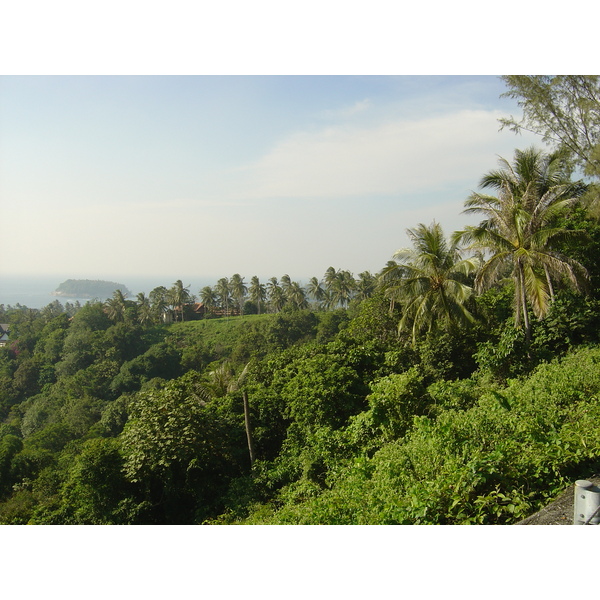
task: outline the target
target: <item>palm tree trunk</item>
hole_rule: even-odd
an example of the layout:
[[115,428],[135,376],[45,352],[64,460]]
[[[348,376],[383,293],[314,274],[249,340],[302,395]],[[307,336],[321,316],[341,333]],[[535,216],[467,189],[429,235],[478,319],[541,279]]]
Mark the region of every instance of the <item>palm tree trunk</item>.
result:
[[245,426],[251,466],[253,465],[255,458],[253,442],[250,424],[249,404],[247,390],[242,392],[244,412]]
[[552,303],[554,299],[554,291],[553,287],[549,273],[547,266],[548,265],[544,265],[544,269],[548,285],[549,292],[551,300]]
[[525,277],[522,265],[519,264],[520,293],[521,297],[521,302],[523,314],[523,318],[525,330],[526,342],[528,348],[531,341],[531,326],[528,312],[527,307],[527,298],[525,286]]

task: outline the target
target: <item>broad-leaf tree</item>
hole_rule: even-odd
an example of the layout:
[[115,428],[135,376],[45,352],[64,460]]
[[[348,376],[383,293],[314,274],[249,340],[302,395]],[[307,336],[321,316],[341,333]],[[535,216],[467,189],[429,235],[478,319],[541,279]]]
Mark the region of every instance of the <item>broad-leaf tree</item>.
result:
[[544,141],[568,152],[580,166],[584,167],[588,175],[600,176],[600,77],[595,75],[511,75],[501,77],[509,89],[503,95],[517,100],[518,104],[523,109],[523,116],[518,122],[514,117],[499,120],[503,125],[518,133],[522,130],[530,131],[543,136]]

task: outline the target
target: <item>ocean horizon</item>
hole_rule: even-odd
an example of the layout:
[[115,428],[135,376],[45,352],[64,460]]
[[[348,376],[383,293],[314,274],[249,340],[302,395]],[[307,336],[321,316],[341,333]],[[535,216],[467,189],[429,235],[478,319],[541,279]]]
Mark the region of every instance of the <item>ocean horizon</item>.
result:
[[[204,277],[181,278],[176,276],[172,278],[156,276],[150,277],[84,277],[48,275],[0,275],[0,305],[15,307],[18,304],[27,308],[40,309],[57,300],[64,306],[68,302],[73,304],[78,301],[83,305],[91,298],[75,298],[52,295],[61,283],[69,279],[75,279],[106,280],[125,285],[131,292],[130,299],[134,299],[138,293],[143,292],[147,295],[158,286],[171,287],[176,280],[181,279],[184,285],[189,287],[190,293],[198,296],[201,289],[208,285],[212,286],[216,284],[216,279]],[[107,298],[97,298],[103,301]]]

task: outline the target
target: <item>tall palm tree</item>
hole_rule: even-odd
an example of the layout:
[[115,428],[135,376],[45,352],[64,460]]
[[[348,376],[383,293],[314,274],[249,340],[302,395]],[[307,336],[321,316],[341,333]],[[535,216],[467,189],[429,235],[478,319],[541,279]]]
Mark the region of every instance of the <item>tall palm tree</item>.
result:
[[334,280],[339,270],[336,270],[334,267],[330,266],[326,271],[324,275],[324,279],[326,286],[329,286]]
[[339,270],[333,275],[329,277],[327,290],[329,290],[331,302],[333,306],[341,305],[343,307],[347,306],[349,303],[356,286],[356,282],[353,276],[349,271]]
[[189,291],[189,286],[185,287],[181,280],[177,280],[169,291],[171,305],[175,308],[179,308],[181,312],[181,321],[184,322],[185,305],[192,301],[192,297]]
[[276,277],[271,277],[267,285],[267,290],[270,307],[273,312],[278,312],[282,310],[286,303],[286,297],[285,293],[283,289],[280,285]]
[[245,426],[250,462],[252,466],[255,460],[255,453],[251,426],[250,421],[250,410],[247,390],[245,388],[245,381],[251,363],[247,363],[240,374],[236,374],[230,361],[226,360],[208,374],[208,382],[199,388],[199,395],[201,400],[222,397],[229,393],[242,392],[242,396]]
[[394,293],[387,293],[387,289],[397,287],[402,279],[406,274],[404,268],[395,261],[391,260],[386,263],[386,265],[379,273],[377,277],[377,285],[378,289],[383,290],[390,298],[390,312],[393,312],[395,305]]
[[305,291],[298,282],[291,282],[287,294],[287,298],[294,308],[298,309],[307,308],[308,304]]
[[217,304],[217,295],[214,289],[210,286],[204,286],[200,291],[200,299],[203,304],[206,311],[211,312],[216,308]]
[[246,295],[247,291],[247,287],[244,282],[244,278],[238,274],[234,274],[230,281],[230,287],[231,293],[234,299],[237,303],[239,308],[239,312],[240,316],[243,312],[244,299]]
[[166,287],[162,286],[158,286],[152,290],[149,294],[149,299],[152,307],[152,311],[156,319],[161,319],[166,310],[168,306],[168,298],[169,292]]
[[490,287],[503,277],[510,276],[515,286],[514,306],[516,327],[523,324],[528,342],[531,335],[531,325],[528,313],[529,306],[537,318],[544,319],[554,296],[553,280],[564,282],[578,290],[584,290],[587,284],[587,272],[581,264],[556,250],[556,242],[583,238],[583,232],[556,227],[556,219],[577,203],[587,187],[582,183],[568,180],[562,167],[560,156],[556,154],[547,155],[533,148],[523,151],[516,150],[513,164],[500,158],[501,169],[487,173],[480,181],[481,189],[491,188],[497,191],[497,196],[474,192],[465,202],[465,212],[481,214],[486,218],[477,226],[471,226],[455,234],[455,239],[468,243],[470,247],[487,252],[489,257],[482,266],[475,280],[475,290],[480,291]]
[[144,292],[137,293],[138,320],[142,325],[146,325],[152,321],[153,315],[150,299],[146,296]]
[[460,248],[457,243],[446,240],[441,226],[434,221],[430,226],[419,224],[416,228],[406,230],[413,247],[398,250],[393,257],[405,276],[390,284],[386,291],[389,296],[403,303],[403,315],[399,324],[399,330],[411,330],[413,345],[421,332],[436,329],[450,329],[456,326],[471,323],[474,319],[466,305],[472,293],[472,289],[468,284],[468,276],[477,269],[478,263],[476,259],[463,259]]
[[224,308],[226,316],[230,315],[229,314],[230,291],[230,287],[228,278],[222,278],[217,281],[217,283],[215,287],[215,291],[219,300],[221,307]]
[[309,281],[307,288],[307,293],[320,305],[326,297],[326,293],[320,282],[317,277],[312,277]]
[[250,285],[248,290],[250,301],[257,305],[258,314],[261,314],[261,305],[266,299],[266,289],[264,285],[265,284],[261,284],[259,279],[256,275],[251,278]]
[[377,281],[375,276],[367,271],[358,274],[358,279],[355,286],[356,293],[356,297],[361,300],[365,300],[372,296],[376,288]]
[[115,322],[120,322],[125,320],[126,314],[126,301],[125,297],[120,289],[114,290],[114,292],[112,297],[105,302],[106,309],[108,317]]
[[289,275],[288,274],[284,274],[281,278],[280,280],[280,284],[283,291],[283,294],[286,300],[286,303],[289,299],[289,296],[290,290],[292,286],[292,281]]

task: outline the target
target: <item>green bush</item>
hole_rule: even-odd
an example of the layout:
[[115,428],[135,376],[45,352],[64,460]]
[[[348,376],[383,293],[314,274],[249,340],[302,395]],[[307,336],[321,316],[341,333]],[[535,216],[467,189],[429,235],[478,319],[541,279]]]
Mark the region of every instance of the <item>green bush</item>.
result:
[[346,467],[330,488],[300,502],[285,504],[265,518],[267,523],[426,524],[512,523],[535,511],[576,478],[588,477],[600,464],[600,348],[580,349],[561,361],[540,365],[528,379],[511,381],[505,388],[488,389],[471,408],[441,410],[436,418],[416,417],[404,437],[385,444],[372,457],[362,456]]

